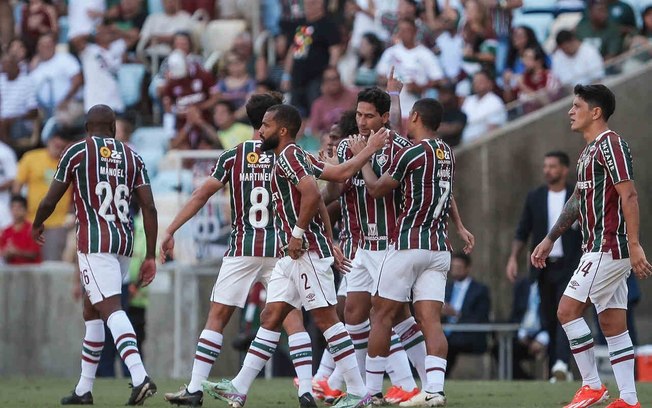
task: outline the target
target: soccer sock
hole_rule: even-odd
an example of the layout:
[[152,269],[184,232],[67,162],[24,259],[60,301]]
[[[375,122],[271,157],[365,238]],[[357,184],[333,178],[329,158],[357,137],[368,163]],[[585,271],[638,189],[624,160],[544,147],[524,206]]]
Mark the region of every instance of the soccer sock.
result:
[[366,358],[368,345],[368,341],[370,330],[370,322],[368,319],[362,323],[354,325],[346,324],[346,331],[349,333],[352,340],[359,369],[360,369],[361,375],[364,375]]
[[379,356],[375,357],[366,356],[366,384],[367,390],[372,396],[382,392],[382,390],[384,375],[387,363],[387,357],[383,357]]
[[98,365],[104,344],[105,339],[104,322],[100,319],[85,322],[86,329],[82,347],[81,362],[81,373],[79,381],[75,389],[75,393],[80,396],[88,392],[92,392],[93,385]]
[[412,374],[410,364],[406,353],[398,335],[393,332],[392,333],[389,356],[387,358],[387,365],[386,370],[390,378],[392,384],[400,387],[407,391],[410,391],[417,387]]
[[201,333],[198,341],[193,366],[191,380],[187,388],[190,393],[193,393],[202,390],[202,382],[208,378],[212,367],[219,355],[221,351],[223,340],[223,335],[218,332],[204,329]]
[[[342,390],[343,388],[344,379],[342,373],[342,368],[337,365],[333,372],[328,379],[327,383],[329,387],[333,390]],[[329,354],[331,353],[327,350],[324,352]]]
[[288,342],[291,360],[292,360],[299,382],[298,394],[299,396],[312,391],[312,350],[311,339],[307,332],[299,332],[288,337]]
[[419,375],[421,381],[422,387],[428,383],[425,365],[426,351],[425,343],[423,334],[419,328],[413,316],[411,316],[394,327],[394,331],[400,338],[409,360],[416,369]]
[[422,388],[427,392],[432,393],[443,392],[445,374],[447,365],[447,361],[440,357],[429,355],[425,357],[425,364],[427,375],[427,385]]
[[628,330],[618,335],[611,337],[606,337],[612,368],[619,388],[620,398],[630,405],[634,405],[638,402],[635,384],[634,368],[635,364],[635,360],[634,348]]
[[232,381],[233,386],[240,392],[246,395],[255,378],[256,378],[276,349],[280,338],[280,332],[276,332],[265,329],[261,327],[258,331],[255,338],[249,348],[240,371]]
[[142,384],[147,374],[143,365],[137,345],[137,340],[132,326],[125,312],[120,309],[110,315],[107,320],[107,324],[115,341],[116,348],[119,353],[121,358],[130,371],[133,386],[138,386]]
[[317,380],[322,380],[327,378],[331,376],[335,369],[335,363],[333,359],[331,354],[326,350],[322,353],[322,356],[318,370],[314,377]]
[[341,368],[343,377],[347,387],[347,392],[358,396],[362,396],[366,395],[366,389],[360,373],[353,345],[351,338],[345,329],[342,323],[338,322],[323,333],[328,343],[328,347],[337,366]]
[[562,326],[570,343],[570,348],[582,377],[583,382],[583,386],[587,385],[596,390],[601,388],[601,381],[599,376],[593,348],[594,344],[590,329],[583,318],[579,318],[563,325]]

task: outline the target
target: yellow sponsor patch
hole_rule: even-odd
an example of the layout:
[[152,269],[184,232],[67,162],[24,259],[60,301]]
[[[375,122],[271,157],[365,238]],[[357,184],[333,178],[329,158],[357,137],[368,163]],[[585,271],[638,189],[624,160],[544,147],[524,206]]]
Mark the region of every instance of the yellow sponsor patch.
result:
[[105,158],[109,158],[111,155],[111,151],[108,147],[104,146],[102,147],[101,147],[99,151],[101,156]]
[[251,152],[247,154],[246,159],[249,164],[255,164],[257,163],[259,159],[259,155],[258,154],[254,152]]

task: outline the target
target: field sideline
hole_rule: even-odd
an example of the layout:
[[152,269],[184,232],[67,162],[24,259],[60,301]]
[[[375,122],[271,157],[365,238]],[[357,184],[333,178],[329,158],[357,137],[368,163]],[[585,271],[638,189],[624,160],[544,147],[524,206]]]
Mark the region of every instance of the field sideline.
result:
[[[445,385],[450,407],[462,407],[483,408],[487,407],[514,408],[558,408],[567,403],[578,387],[578,383],[551,384],[540,382],[500,382],[450,381]],[[60,407],[59,399],[70,392],[75,384],[75,379],[39,378],[0,378],[0,407],[6,408],[51,407]],[[295,390],[290,378],[269,380],[259,380],[253,384],[246,408],[277,407],[298,407]],[[101,379],[96,382],[94,393],[95,407],[114,407],[123,406],[129,396],[128,379],[111,380]],[[183,382],[174,380],[162,380],[157,382],[159,393],[144,404],[150,407],[170,407],[163,399],[163,393],[176,390]],[[652,403],[652,383],[636,383],[643,407],[649,407]],[[227,407],[226,404],[208,397],[204,401],[204,407]],[[617,394],[617,388],[614,382],[606,383],[612,395]]]

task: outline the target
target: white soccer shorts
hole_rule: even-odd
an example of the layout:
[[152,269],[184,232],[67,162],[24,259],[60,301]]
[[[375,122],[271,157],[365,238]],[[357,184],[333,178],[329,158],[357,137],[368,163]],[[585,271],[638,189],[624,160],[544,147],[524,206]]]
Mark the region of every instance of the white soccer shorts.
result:
[[631,264],[629,258],[614,260],[611,253],[592,252],[584,254],[565,291],[564,295],[584,303],[590,298],[598,314],[607,309],[627,309],[627,299],[628,291],[626,281],[631,271]]
[[88,296],[92,304],[96,304],[110,297],[117,295],[121,295],[123,282],[127,275],[131,258],[124,256],[108,253],[94,253],[86,254],[77,252],[80,275],[80,281]]
[[223,257],[222,264],[211,294],[211,301],[225,305],[243,308],[249,293],[254,283],[261,282],[266,288],[270,279],[274,267],[278,260],[277,258],[265,257],[237,256],[239,257]]
[[371,293],[377,283],[379,270],[386,251],[374,251],[358,248],[355,255],[350,272],[346,274],[347,281],[346,285],[347,293],[354,292],[367,292]]

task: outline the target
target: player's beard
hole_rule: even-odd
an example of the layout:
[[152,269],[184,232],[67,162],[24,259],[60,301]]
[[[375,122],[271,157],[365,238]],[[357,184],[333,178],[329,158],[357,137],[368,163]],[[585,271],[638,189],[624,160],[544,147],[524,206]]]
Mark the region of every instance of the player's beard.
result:
[[274,135],[264,139],[261,144],[261,150],[264,151],[274,150],[279,144],[279,139],[277,135]]

